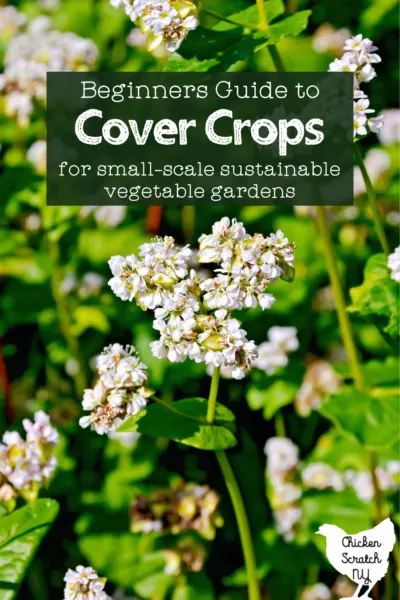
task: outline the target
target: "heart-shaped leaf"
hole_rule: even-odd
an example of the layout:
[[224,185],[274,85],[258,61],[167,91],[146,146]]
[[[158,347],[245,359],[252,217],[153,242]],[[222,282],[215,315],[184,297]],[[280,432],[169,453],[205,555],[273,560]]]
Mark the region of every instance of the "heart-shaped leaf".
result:
[[356,439],[367,447],[373,449],[383,448],[394,445],[399,439],[399,404],[397,395],[383,398],[374,398],[359,392],[351,386],[343,386],[337,393],[330,396],[324,401],[320,409],[321,414],[333,421],[340,430]]
[[154,437],[162,437],[204,450],[222,450],[230,448],[236,445],[236,440],[231,430],[234,424],[234,414],[222,404],[217,404],[214,423],[210,424],[206,422],[207,408],[207,400],[199,398],[188,398],[173,403],[171,406],[152,404],[138,414],[130,418],[120,427],[118,431],[136,431]]
[[35,502],[0,518],[0,600],[11,600],[16,597],[19,587],[39,546],[41,541],[50,528],[58,513],[59,507],[57,501],[46,499],[40,499]]
[[387,257],[383,254],[376,254],[368,260],[364,273],[364,281],[360,286],[352,288],[350,292],[352,303],[348,310],[370,320],[385,334],[393,338],[399,337],[400,331],[399,285],[399,284],[390,278],[389,271],[387,264]]

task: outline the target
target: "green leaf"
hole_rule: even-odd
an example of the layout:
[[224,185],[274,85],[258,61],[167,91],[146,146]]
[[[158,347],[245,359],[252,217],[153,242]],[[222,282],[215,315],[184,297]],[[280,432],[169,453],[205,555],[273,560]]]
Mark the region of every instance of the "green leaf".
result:
[[87,306],[81,305],[76,308],[73,314],[74,320],[74,324],[72,328],[74,335],[79,337],[81,335],[88,329],[92,328],[105,334],[109,332],[110,328],[110,324],[102,309],[94,306]]
[[321,414],[332,421],[342,432],[355,438],[367,447],[373,449],[385,448],[394,444],[399,440],[399,404],[397,396],[382,398],[372,398],[349,386],[343,386],[337,393],[330,396],[324,401],[320,409]]
[[0,600],[11,600],[16,597],[18,590],[31,561],[39,546],[41,541],[48,531],[58,514],[59,506],[55,500],[41,499],[33,503],[0,518]]
[[149,240],[148,236],[143,233],[143,225],[138,220],[135,224],[115,229],[91,229],[81,231],[79,239],[79,254],[96,265],[109,262],[110,248],[113,248],[113,254],[125,256],[129,254],[137,252],[139,246]]
[[307,28],[309,18],[311,14],[311,10],[304,10],[288,16],[272,24],[268,31],[269,37],[269,43],[275,44],[279,43],[282,38],[289,36],[295,36],[299,34]]
[[212,29],[207,29],[200,26],[196,30],[192,31],[188,37],[184,41],[180,47],[179,54],[186,58],[191,58],[196,57],[201,60],[206,59],[214,59],[219,53],[224,51],[230,46],[241,39],[243,36],[243,29],[239,27],[225,31],[219,31]]
[[360,286],[352,288],[350,292],[352,303],[348,310],[370,320],[381,330],[391,338],[395,338],[399,336],[400,331],[399,284],[390,278],[387,266],[387,257],[383,254],[376,254],[368,260],[364,273],[364,281]]
[[[229,18],[241,24],[245,27],[247,25],[258,25],[260,20],[258,6],[254,4],[238,12],[229,15]],[[285,7],[282,0],[268,0],[265,4],[268,21],[270,23],[279,16],[285,12]],[[223,30],[232,29],[233,25],[226,22],[222,21],[213,28],[220,31]]]
[[264,407],[263,414],[266,420],[272,419],[276,412],[281,408],[293,402],[297,393],[299,386],[291,382],[283,380],[278,380],[267,389],[264,394]]
[[154,437],[164,437],[202,450],[221,450],[230,448],[236,445],[236,440],[231,430],[234,422],[234,414],[222,404],[217,404],[214,424],[208,424],[205,420],[207,412],[207,400],[199,398],[188,398],[173,403],[170,408],[157,404],[151,404],[144,410],[129,419],[120,427],[118,431],[134,431]]
[[[354,490],[346,490],[342,492],[327,492],[309,495],[305,496],[302,501],[303,512],[306,519],[316,530],[319,526],[328,523],[332,523],[343,529],[350,534],[369,529],[372,525],[372,519],[371,508],[362,501],[357,498]],[[315,543],[319,542],[319,536],[315,536]]]
[[[399,385],[400,381],[400,358],[389,356],[384,360],[372,360],[362,364],[361,369],[367,385],[371,387],[382,386],[382,387]],[[335,371],[345,379],[352,379],[353,377],[350,365],[347,363],[340,363],[335,366]]]
[[204,60],[200,60],[194,57],[188,60],[182,59],[169,59],[164,70],[166,72],[207,72],[214,67],[219,64],[219,60],[215,58]]

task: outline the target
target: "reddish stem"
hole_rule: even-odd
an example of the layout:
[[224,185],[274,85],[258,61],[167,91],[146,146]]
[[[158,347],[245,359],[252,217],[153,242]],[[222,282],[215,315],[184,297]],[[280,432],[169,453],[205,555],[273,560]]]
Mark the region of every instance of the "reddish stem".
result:
[[163,206],[150,206],[148,209],[146,221],[146,228],[148,233],[156,235],[159,232],[160,228],[163,211]]
[[7,418],[9,422],[13,422],[15,416],[11,398],[11,388],[6,365],[5,361],[1,341],[0,343],[0,379],[2,387],[5,400],[5,411]]

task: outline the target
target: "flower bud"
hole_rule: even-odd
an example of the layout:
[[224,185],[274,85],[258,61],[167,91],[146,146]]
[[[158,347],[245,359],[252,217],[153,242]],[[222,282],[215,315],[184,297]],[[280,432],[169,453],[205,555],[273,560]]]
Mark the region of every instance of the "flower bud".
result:
[[221,350],[225,346],[225,342],[224,337],[220,334],[213,334],[206,339],[202,343],[203,346],[210,350],[217,351]]

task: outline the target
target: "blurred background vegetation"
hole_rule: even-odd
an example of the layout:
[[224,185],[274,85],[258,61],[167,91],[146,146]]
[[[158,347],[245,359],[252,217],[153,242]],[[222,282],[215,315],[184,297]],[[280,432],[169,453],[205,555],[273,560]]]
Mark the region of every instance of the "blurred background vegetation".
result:
[[[188,575],[190,594],[173,597],[234,600],[246,597],[242,555],[231,507],[213,455],[161,440],[134,437],[109,439],[78,428],[83,388],[91,386],[94,376],[94,358],[108,343],[133,343],[149,368],[151,386],[166,400],[208,395],[209,378],[201,364],[172,365],[152,357],[148,343],[155,338],[151,314],[144,313],[134,304],[118,302],[107,285],[109,256],[131,254],[154,235],[173,235],[179,243],[193,242],[224,215],[242,219],[249,232],[267,234],[280,228],[296,243],[296,278],[290,286],[281,280],[274,286],[275,304],[266,312],[255,310],[240,316],[250,339],[262,344],[271,325],[296,326],[300,345],[287,366],[271,377],[257,371],[241,382],[223,380],[219,398],[236,413],[241,437],[238,447],[230,453],[248,508],[267,599],[293,600],[305,586],[321,581],[331,587],[337,579],[311,535],[319,524],[329,521],[356,531],[372,526],[373,501],[360,499],[352,488],[339,492],[310,490],[302,500],[304,523],[294,541],[286,542],[277,534],[266,494],[264,444],[269,437],[284,432],[298,445],[305,464],[320,460],[340,470],[368,471],[366,449],[358,440],[340,434],[318,410],[298,411],[298,393],[311,364],[318,359],[328,362],[345,379],[348,375],[321,242],[317,234],[313,208],[208,206],[194,209],[170,207],[46,208],[44,171],[26,155],[34,142],[45,137],[44,111],[38,112],[24,130],[3,112],[0,105],[0,395],[3,408],[1,430],[19,427],[23,417],[42,407],[61,433],[60,468],[47,494],[61,502],[61,513],[30,569],[19,597],[25,600],[57,600],[61,597],[65,570],[78,564],[91,564],[116,588],[126,589],[127,597],[162,598],[167,576],[156,550],[175,546],[175,538],[129,533],[129,508],[133,497],[154,487],[167,486],[176,475],[211,486],[221,494],[225,527],[219,530],[213,543],[203,542],[208,556],[202,573]],[[383,60],[377,67],[378,77],[367,86],[370,100],[377,113],[398,107],[398,73],[397,2],[390,0],[315,0],[287,0],[287,12],[312,9],[308,29],[298,36],[285,38],[278,48],[289,71],[326,71],[330,62],[342,52],[344,29],[373,39]],[[30,18],[45,14],[51,18],[55,28],[92,39],[99,50],[99,71],[162,71],[166,58],[161,52],[149,53],[123,12],[113,9],[107,0],[25,1],[11,3]],[[328,211],[348,300],[349,289],[362,284],[365,262],[380,250],[359,172],[355,172],[356,206]],[[361,145],[375,186],[391,247],[398,246],[399,198],[398,144],[399,115],[396,110],[379,138],[370,134]],[[378,384],[395,386],[399,370],[392,349],[375,325],[355,315],[352,319],[363,360],[380,374]],[[274,71],[268,52],[263,49],[232,67],[236,70]],[[251,2],[206,0],[201,7],[227,16],[247,7]],[[398,459],[397,441],[379,451],[379,462]],[[324,393],[323,384],[311,376],[316,408]],[[204,25],[211,28],[217,21],[209,15],[202,17]],[[0,60],[8,41],[0,38]],[[387,493],[384,502],[389,504],[396,498]]]

